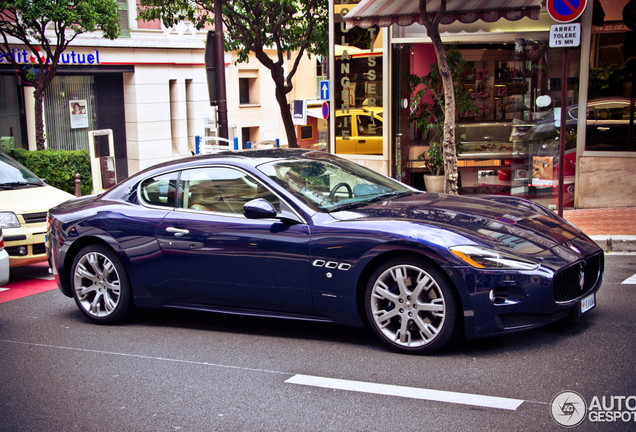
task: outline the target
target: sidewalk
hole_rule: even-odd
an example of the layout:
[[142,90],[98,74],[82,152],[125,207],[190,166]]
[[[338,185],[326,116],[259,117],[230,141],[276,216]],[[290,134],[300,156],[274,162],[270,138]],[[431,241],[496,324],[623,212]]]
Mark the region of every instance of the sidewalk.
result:
[[607,252],[636,252],[636,207],[619,207],[617,208],[588,209],[564,210],[564,218],[579,228],[589,236]]

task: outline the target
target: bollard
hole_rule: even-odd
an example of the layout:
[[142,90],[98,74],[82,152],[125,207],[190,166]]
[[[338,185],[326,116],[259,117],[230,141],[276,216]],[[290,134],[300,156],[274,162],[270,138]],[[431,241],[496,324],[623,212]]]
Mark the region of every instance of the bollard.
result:
[[79,173],[76,173],[74,183],[75,181],[75,189],[74,194],[76,197],[80,197],[81,195],[81,177]]
[[239,149],[238,144],[238,137],[234,137],[233,139],[234,145],[234,150],[238,150]]
[[276,148],[280,148],[280,141],[277,137],[275,140],[276,145],[275,146]]

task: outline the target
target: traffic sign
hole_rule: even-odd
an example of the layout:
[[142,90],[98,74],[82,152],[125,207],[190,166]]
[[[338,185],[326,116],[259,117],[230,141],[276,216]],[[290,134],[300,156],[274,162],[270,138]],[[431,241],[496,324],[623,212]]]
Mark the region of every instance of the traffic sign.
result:
[[322,100],[329,100],[329,81],[327,80],[321,80],[320,83],[320,95]]
[[322,106],[322,116],[324,120],[327,120],[329,116],[329,106],[328,102],[324,102]]
[[551,48],[580,47],[581,31],[581,23],[571,23],[569,24],[562,24],[552,25],[550,29],[550,34],[549,45]]
[[586,8],[587,0],[547,0],[547,6],[549,14],[556,21],[562,23],[568,23],[573,21],[580,17]]

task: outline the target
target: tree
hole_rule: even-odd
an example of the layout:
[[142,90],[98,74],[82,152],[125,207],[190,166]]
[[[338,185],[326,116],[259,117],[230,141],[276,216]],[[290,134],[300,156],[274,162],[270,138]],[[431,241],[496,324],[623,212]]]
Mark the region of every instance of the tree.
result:
[[[222,14],[225,25],[225,50],[237,53],[239,63],[248,61],[250,51],[269,70],[275,85],[275,97],[278,104],[285,129],[289,147],[297,147],[297,138],[287,97],[293,88],[292,81],[304,54],[326,54],[328,50],[328,0],[223,0]],[[183,20],[190,20],[200,29],[214,22],[214,0],[142,0],[138,17],[149,20],[160,18],[166,26],[170,27]],[[297,55],[288,71],[286,67],[286,54],[294,51]],[[270,57],[266,51],[273,48],[276,52],[275,58]]]
[[446,12],[446,0],[441,0],[440,10],[431,18],[426,6],[427,0],[419,0],[420,19],[427,31],[427,34],[431,39],[436,55],[438,67],[441,76],[445,102],[444,109],[444,115],[443,136],[442,145],[444,157],[444,170],[446,174],[446,185],[445,189],[446,193],[458,195],[458,180],[457,157],[455,145],[455,112],[456,108],[454,86],[453,79],[439,31],[439,25],[443,16]]
[[[0,52],[16,69],[22,80],[34,85],[36,140],[37,150],[44,149],[45,145],[42,101],[44,91],[56,75],[60,57],[74,39],[80,34],[101,30],[105,38],[114,39],[119,35],[120,27],[116,0],[16,0],[12,1],[0,0],[0,34],[2,38]],[[26,46],[26,50],[16,50],[11,45],[22,44]]]
[[[428,156],[424,159],[428,168],[436,175],[440,175],[444,170],[444,153],[439,145],[440,139],[443,135],[443,131],[445,120],[445,98],[440,71],[437,63],[433,63],[429,73],[425,76],[420,76],[413,74],[409,75],[406,80],[412,97],[411,110],[411,115],[427,143],[431,146]],[[461,112],[477,111],[477,108],[471,98],[469,93],[461,84],[464,68],[466,62],[461,53],[458,44],[453,44],[445,50],[448,65],[454,85],[454,97],[457,109]],[[460,152],[462,148],[461,142],[455,141],[455,154]]]

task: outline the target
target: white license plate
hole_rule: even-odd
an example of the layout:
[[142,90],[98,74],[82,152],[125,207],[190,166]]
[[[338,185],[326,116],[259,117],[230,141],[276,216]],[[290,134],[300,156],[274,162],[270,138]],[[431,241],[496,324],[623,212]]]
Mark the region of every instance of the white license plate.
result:
[[595,294],[591,294],[590,296],[586,297],[581,300],[581,310],[580,308],[581,313],[584,313],[595,307]]

